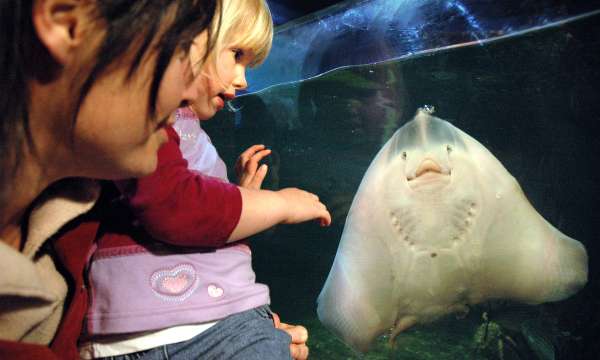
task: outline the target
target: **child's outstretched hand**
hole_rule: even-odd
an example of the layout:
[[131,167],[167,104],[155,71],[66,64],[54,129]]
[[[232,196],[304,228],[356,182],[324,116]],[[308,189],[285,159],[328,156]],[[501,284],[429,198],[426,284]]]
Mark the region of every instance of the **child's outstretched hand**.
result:
[[329,226],[331,223],[331,216],[325,205],[321,203],[318,196],[312,193],[296,188],[285,188],[276,192],[284,199],[287,215],[282,223],[293,224],[300,223],[308,220],[317,219],[319,220],[321,226]]
[[235,168],[239,178],[239,188],[243,206],[239,221],[227,241],[231,242],[246,238],[265,230],[279,223],[294,224],[312,220],[318,220],[321,226],[329,226],[331,222],[331,215],[324,204],[319,200],[318,196],[306,191],[295,188],[286,188],[276,191],[260,189],[267,172],[267,165],[258,166],[259,161],[272,152],[261,145],[254,145],[242,153],[238,159]]
[[238,184],[242,187],[254,189],[260,189],[263,181],[267,173],[268,168],[266,164],[263,164],[259,167],[258,165],[260,161],[271,153],[271,149],[266,149],[264,145],[253,145],[242,153],[238,158],[235,165],[235,169],[238,179]]

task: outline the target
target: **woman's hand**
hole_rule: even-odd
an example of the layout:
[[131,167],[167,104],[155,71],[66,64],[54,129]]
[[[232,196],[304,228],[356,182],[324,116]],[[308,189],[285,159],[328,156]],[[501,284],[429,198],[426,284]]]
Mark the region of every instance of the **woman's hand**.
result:
[[275,313],[272,313],[273,320],[276,328],[280,329],[286,332],[291,336],[290,353],[292,358],[296,360],[307,360],[309,353],[309,349],[306,343],[308,336],[308,332],[306,328],[302,326],[298,325],[290,325],[285,323],[281,323],[279,316]]
[[260,161],[271,153],[271,149],[266,149],[264,145],[253,145],[242,153],[238,158],[235,165],[235,169],[238,179],[238,184],[242,187],[260,190],[263,181],[267,173],[268,168],[266,164],[264,164],[259,167],[258,165]]

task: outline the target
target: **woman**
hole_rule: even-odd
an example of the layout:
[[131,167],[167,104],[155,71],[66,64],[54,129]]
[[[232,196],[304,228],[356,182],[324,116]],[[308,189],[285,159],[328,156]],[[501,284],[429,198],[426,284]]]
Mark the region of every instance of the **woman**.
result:
[[77,343],[86,302],[82,279],[83,269],[96,235],[101,206],[90,212],[99,195],[99,184],[85,178],[117,179],[149,174],[156,168],[156,152],[166,138],[164,127],[170,114],[178,107],[195,97],[191,67],[186,54],[192,39],[207,28],[214,14],[217,0],[152,0],[124,1],[24,0],[0,2],[0,149],[2,153],[0,185],[0,358],[78,358]]
[[[145,175],[155,170],[157,148],[167,139],[164,128],[172,111],[198,96],[193,85],[192,67],[203,65],[189,63],[187,53],[192,40],[205,29],[208,33],[205,49],[210,50],[214,36],[208,28],[219,0],[113,0],[91,1],[57,0],[16,0],[0,2],[0,166],[0,345],[0,358],[23,359],[43,358],[78,359],[77,341],[87,306],[87,298],[83,280],[83,270],[91,252],[103,211],[108,204],[100,200],[90,212],[99,195],[99,184],[81,177],[114,179]],[[293,346],[303,347],[306,337],[304,328],[280,324],[292,336]]]

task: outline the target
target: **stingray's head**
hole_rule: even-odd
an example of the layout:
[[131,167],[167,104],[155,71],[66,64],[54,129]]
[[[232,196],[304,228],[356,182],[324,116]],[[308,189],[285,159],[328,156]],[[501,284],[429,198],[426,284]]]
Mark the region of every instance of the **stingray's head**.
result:
[[394,137],[390,150],[393,158],[402,160],[405,179],[411,187],[427,183],[450,183],[453,167],[452,157],[455,150],[464,150],[465,146],[460,137],[456,128],[447,122],[431,115],[432,111],[427,108],[420,108],[413,119],[398,130]]

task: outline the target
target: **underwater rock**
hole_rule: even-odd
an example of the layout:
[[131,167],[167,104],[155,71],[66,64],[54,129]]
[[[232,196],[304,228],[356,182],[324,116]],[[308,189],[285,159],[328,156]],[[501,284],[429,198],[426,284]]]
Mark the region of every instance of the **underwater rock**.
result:
[[392,339],[399,333],[416,324],[431,322],[449,313],[465,313],[469,306],[493,299],[505,299],[531,304],[562,300],[574,294],[586,284],[588,263],[586,250],[581,243],[563,234],[543,218],[528,201],[516,180],[481,143],[449,123],[432,115],[428,108],[418,110],[414,119],[400,128],[382,148],[370,165],[355,196],[349,212],[334,263],[318,299],[318,316],[322,323],[354,349],[365,352],[377,336],[392,328]]

